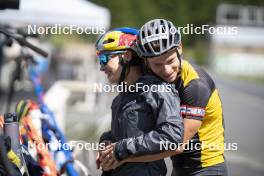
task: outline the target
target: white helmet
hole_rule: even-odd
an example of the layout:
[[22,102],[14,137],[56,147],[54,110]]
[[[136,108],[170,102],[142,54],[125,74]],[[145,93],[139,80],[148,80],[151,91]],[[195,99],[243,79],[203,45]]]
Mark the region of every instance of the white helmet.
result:
[[173,24],[172,22],[164,19],[155,19],[148,22],[142,26],[137,36],[137,40],[136,45],[138,54],[143,57],[153,57],[161,55],[173,48],[176,47],[180,46],[181,42],[181,37],[180,33],[177,29]]

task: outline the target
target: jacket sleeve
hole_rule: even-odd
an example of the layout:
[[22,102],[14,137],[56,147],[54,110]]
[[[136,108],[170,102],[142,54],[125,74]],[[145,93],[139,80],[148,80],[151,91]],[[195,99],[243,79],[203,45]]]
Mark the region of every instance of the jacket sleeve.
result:
[[165,148],[163,144],[170,144],[177,145],[183,141],[183,121],[180,115],[180,100],[178,94],[174,94],[171,92],[162,92],[162,94],[157,92],[158,96],[154,95],[154,97],[159,97],[154,106],[152,102],[152,108],[157,108],[153,110],[156,122],[155,128],[151,131],[142,135],[135,137],[127,138],[120,141],[116,143],[115,148],[115,155],[118,161],[126,158],[131,155],[144,155],[148,154],[159,153],[165,150],[171,150]]
[[209,85],[202,81],[198,79],[194,80],[193,80],[185,87],[183,91],[183,95],[181,101],[181,105],[182,103],[181,109],[182,117],[185,118],[199,120],[203,121],[205,114],[205,109],[207,105],[212,93],[215,89],[214,85],[210,87]]

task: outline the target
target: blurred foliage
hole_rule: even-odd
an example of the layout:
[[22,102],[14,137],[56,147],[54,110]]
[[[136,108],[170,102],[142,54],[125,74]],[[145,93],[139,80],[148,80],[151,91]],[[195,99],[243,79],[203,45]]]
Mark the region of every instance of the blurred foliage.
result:
[[[116,0],[90,0],[93,2],[109,9],[111,14],[111,28],[126,26],[140,28],[143,24],[152,19],[159,18],[164,18],[173,22],[177,26],[186,26],[186,24],[193,24],[196,26],[200,26],[204,24],[208,24],[212,25],[215,24],[216,8],[221,3],[239,4],[252,5],[260,5],[264,6],[264,0],[228,0],[224,1],[220,0],[201,0],[197,1],[189,0],[182,1],[176,0],[154,0],[156,1],[148,0],[128,0],[124,1]],[[186,39],[186,35],[184,38],[188,44],[188,45],[192,45],[193,43],[191,39]]]
[[[185,26],[188,24],[194,24],[194,26],[200,26],[206,24],[211,25],[215,25],[216,14],[216,10],[217,6],[221,3],[236,4],[249,5],[264,6],[264,0],[197,0],[199,1],[187,0],[183,1],[177,0],[154,0],[156,1],[148,0],[126,0],[122,1],[118,0],[90,0],[93,2],[109,9],[111,14],[111,28],[126,26],[140,28],[143,24],[152,19],[159,18],[163,18],[171,21],[177,26]],[[208,37],[201,35],[183,35],[183,43],[188,53],[190,47],[196,51],[184,55],[188,55],[195,54],[191,57],[198,59],[198,63],[202,64],[205,63],[208,48],[203,47],[208,41]]]
[[92,35],[80,34],[74,33],[70,35],[68,34],[52,35],[48,35],[47,38],[56,48],[60,48],[68,44],[69,43],[94,43],[96,41],[97,37],[96,35]]

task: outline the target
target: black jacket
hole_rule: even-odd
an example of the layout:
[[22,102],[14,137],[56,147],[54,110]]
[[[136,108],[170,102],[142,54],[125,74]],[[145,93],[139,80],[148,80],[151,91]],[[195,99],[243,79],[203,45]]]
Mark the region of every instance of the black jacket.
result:
[[[143,155],[163,152],[164,148],[161,149],[161,142],[176,143],[182,143],[183,137],[183,121],[180,115],[180,101],[178,93],[172,84],[165,83],[158,78],[151,75],[144,75],[137,82],[139,88],[138,90],[134,89],[133,90],[138,92],[124,92],[119,94],[114,100],[112,104],[112,114],[111,131],[102,135],[100,141],[105,140],[111,140],[111,142],[116,142],[115,153],[117,159],[121,160],[133,155]],[[153,176],[166,175],[166,166],[164,160],[159,160],[159,161],[144,163],[127,163],[112,171],[111,175],[119,176],[138,176],[136,175],[145,176]],[[147,91],[146,84],[149,88],[152,86],[151,91]],[[142,88],[144,84],[146,88]]]

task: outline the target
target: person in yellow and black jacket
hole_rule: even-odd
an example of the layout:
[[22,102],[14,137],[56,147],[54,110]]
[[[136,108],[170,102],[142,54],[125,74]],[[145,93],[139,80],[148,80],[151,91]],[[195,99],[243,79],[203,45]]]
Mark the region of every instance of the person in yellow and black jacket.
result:
[[145,58],[147,64],[153,73],[166,81],[175,83],[177,87],[181,101],[181,112],[184,119],[184,141],[188,144],[184,146],[185,150],[180,154],[172,156],[172,159],[174,168],[173,175],[227,175],[227,170],[224,157],[224,122],[221,101],[214,82],[212,79],[203,69],[193,65],[182,59],[182,49],[181,36],[172,22],[161,19],[148,21],[141,29],[137,38],[137,46],[139,54]]
[[168,151],[157,154],[151,155],[131,156],[110,167],[116,167],[127,162],[143,162],[156,160],[170,156],[173,163],[173,176],[202,176],[207,175],[214,176],[219,175],[224,176],[228,176],[224,155],[224,121],[221,100],[213,80],[203,69],[193,65],[187,61],[182,59],[182,49],[181,36],[172,22],[162,19],[156,19],[150,21],[143,25],[138,34],[136,43],[137,53],[144,59],[146,64],[152,73],[158,76],[167,82],[175,84],[177,88],[181,102],[181,113],[184,120],[184,145],[180,148],[174,151]]
[[[175,173],[183,173],[184,175],[195,172],[199,173],[205,170],[205,174],[220,175],[226,174],[226,167],[224,163],[224,122],[222,110],[222,106],[220,98],[214,82],[210,76],[202,69],[193,65],[183,59],[182,64],[181,74],[176,82],[177,87],[179,91],[181,102],[181,113],[186,122],[192,123],[195,120],[201,123],[200,127],[198,130],[190,140],[186,146],[182,154],[173,156],[172,158]],[[223,171],[222,173],[218,173],[218,169]],[[184,128],[188,130],[188,127]],[[185,139],[187,143],[188,139]]]

